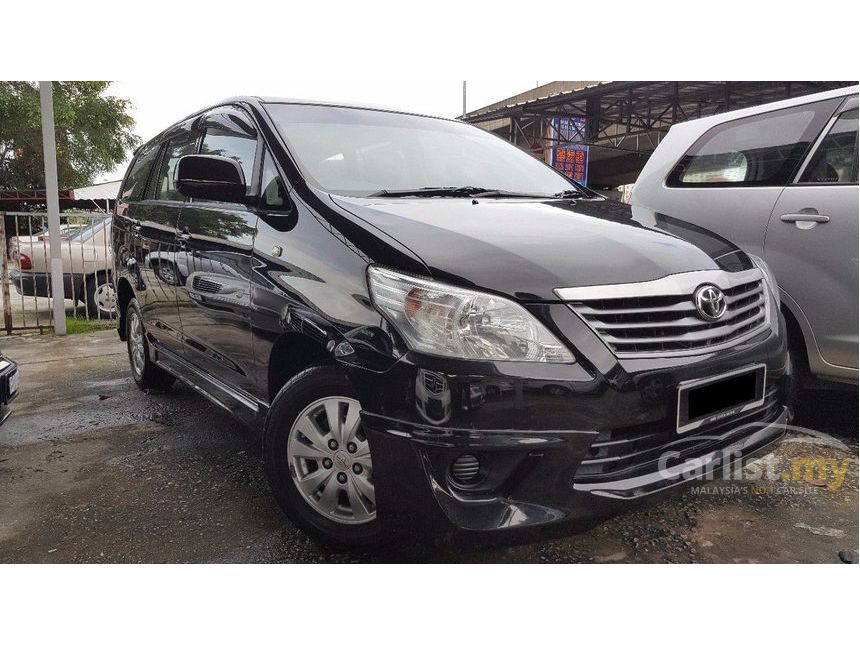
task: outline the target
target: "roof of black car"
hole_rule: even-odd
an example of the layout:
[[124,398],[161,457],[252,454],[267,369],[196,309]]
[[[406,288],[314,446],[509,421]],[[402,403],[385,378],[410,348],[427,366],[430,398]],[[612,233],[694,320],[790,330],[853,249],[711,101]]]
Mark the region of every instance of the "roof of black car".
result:
[[423,113],[381,105],[346,101],[338,101],[308,98],[243,96],[235,96],[223,100],[217,105],[239,102],[256,102],[264,104],[278,103],[285,104],[311,105],[372,110],[442,119],[451,120],[447,117]]
[[273,103],[307,105],[372,110],[446,120],[454,120],[447,117],[417,113],[385,106],[326,100],[274,97],[263,97],[247,95],[240,95],[226,98],[202,108],[172,124],[154,137],[135,149],[135,155],[144,145],[162,138],[172,129],[184,122],[218,107],[241,103],[248,103],[264,105]]

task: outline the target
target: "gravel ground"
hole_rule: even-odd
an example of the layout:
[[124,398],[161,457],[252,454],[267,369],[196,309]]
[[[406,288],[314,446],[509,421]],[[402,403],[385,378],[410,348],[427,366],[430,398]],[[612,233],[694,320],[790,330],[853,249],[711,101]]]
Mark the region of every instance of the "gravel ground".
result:
[[12,405],[13,414],[0,429],[0,562],[634,562],[856,562],[858,544],[857,393],[808,394],[797,422],[827,433],[816,438],[794,432],[774,454],[772,469],[789,474],[797,458],[825,458],[830,465],[822,481],[773,480],[716,481],[699,488],[690,487],[578,534],[569,526],[498,539],[461,535],[392,545],[377,553],[335,553],[310,541],[285,519],[269,493],[261,465],[259,437],[183,385],[166,394],[146,394],[137,390],[129,376],[125,349],[113,331],[59,338],[33,336],[1,340],[0,350],[21,363],[22,393]]

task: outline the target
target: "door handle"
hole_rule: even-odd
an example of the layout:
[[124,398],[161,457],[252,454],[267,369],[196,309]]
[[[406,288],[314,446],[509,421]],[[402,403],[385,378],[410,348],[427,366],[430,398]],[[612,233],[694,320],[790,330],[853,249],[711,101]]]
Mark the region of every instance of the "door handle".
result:
[[780,220],[787,223],[809,222],[814,223],[826,223],[830,221],[830,217],[829,216],[816,213],[806,212],[801,212],[799,213],[789,213],[781,215]]

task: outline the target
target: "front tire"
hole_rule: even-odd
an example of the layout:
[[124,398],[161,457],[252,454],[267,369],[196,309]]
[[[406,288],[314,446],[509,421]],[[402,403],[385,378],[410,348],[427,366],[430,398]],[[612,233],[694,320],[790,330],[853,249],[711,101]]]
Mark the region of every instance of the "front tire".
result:
[[307,369],[291,379],[276,396],[266,421],[264,454],[267,477],[279,505],[297,526],[318,540],[340,547],[366,547],[380,541],[380,524],[377,514],[371,449],[360,423],[360,403],[344,372],[333,366],[320,366]]
[[149,347],[141,314],[136,299],[132,299],[127,307],[126,320],[126,334],[128,353],[132,375],[139,388],[143,390],[168,390],[173,384],[176,378],[151,361],[149,351]]

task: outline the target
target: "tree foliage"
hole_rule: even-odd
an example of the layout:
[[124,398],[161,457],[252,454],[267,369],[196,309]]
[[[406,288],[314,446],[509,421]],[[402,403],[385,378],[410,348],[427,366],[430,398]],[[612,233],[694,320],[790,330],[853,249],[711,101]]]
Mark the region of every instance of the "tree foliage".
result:
[[[129,112],[131,102],[104,94],[111,82],[99,81],[73,81],[69,82],[53,82],[53,92],[59,188],[72,188],[91,184],[97,176],[111,171],[126,158],[127,152],[138,144],[138,138],[132,131],[134,121]],[[24,81],[0,81],[0,189],[28,189],[44,187],[44,173],[39,89],[37,83]]]

